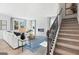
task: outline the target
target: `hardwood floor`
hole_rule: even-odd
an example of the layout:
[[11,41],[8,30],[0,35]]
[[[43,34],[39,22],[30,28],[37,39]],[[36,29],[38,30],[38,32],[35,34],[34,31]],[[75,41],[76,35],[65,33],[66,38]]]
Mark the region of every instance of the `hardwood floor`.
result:
[[[44,48],[40,48],[34,53],[27,49],[23,49],[25,50],[22,52],[22,48],[14,49],[11,48],[6,42],[1,39],[0,40],[0,52],[4,52],[9,54],[7,55],[39,55],[43,54],[42,55],[46,53],[47,52],[43,53],[41,52],[43,51],[47,48],[42,47]],[[40,51],[41,53],[39,53]]]

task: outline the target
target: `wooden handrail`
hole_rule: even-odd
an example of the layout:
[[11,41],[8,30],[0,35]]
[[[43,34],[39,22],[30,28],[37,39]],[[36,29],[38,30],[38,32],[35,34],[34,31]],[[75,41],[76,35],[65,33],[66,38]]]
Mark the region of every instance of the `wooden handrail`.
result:
[[[61,8],[54,21],[54,23],[55,21],[62,12],[63,8]],[[50,30],[52,26],[50,27]],[[54,25],[52,24],[52,25]]]
[[60,10],[58,15],[60,15],[62,12],[63,8],[60,9],[62,10]]

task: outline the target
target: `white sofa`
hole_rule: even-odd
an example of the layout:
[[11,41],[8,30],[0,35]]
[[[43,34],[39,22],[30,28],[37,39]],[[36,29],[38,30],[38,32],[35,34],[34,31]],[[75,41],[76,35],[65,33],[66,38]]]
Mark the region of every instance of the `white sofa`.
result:
[[[4,31],[3,34],[3,40],[5,40],[13,49],[17,48],[22,45],[22,42],[17,40],[20,40],[20,37],[16,36],[13,32]],[[25,40],[27,41],[23,42],[23,45],[28,44],[28,39],[26,34],[26,39]]]

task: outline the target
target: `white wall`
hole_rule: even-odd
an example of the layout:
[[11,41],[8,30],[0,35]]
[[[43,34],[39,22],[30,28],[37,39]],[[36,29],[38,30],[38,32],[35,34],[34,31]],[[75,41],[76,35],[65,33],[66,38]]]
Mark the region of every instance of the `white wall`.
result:
[[[46,33],[49,26],[49,22],[48,18],[44,17],[38,17],[40,18],[35,18],[37,19],[36,22],[36,35],[39,36],[46,36]],[[40,29],[43,28],[44,30],[44,32],[39,32],[38,29]]]
[[[7,30],[10,30],[10,17],[2,14],[0,14],[0,20],[7,20]],[[0,39],[4,38],[3,37],[3,32],[6,30],[0,30]]]
[[77,17],[77,14],[69,15],[65,15],[65,3],[61,3],[60,6],[63,10],[62,12],[63,14],[63,18],[72,18]]
[[[56,15],[58,14],[59,8],[59,4],[57,3],[25,3],[27,4],[19,3],[0,3],[0,13],[3,14],[18,18],[21,18],[29,20],[30,19],[36,19],[36,32],[37,36],[41,35],[45,36],[46,34],[47,28],[48,30],[49,22],[47,17],[57,16]],[[43,33],[39,32],[38,33],[38,28],[44,28],[45,31]]]
[[0,3],[0,13],[1,13],[12,16],[18,17],[22,17],[25,18],[23,17],[28,18],[29,16],[29,18],[33,17],[33,18],[41,16],[46,16],[44,17],[49,16],[51,16],[56,15],[58,7],[59,6],[58,3],[25,3],[27,4],[21,3]]
[[77,5],[77,15],[78,25],[79,23],[79,2]]

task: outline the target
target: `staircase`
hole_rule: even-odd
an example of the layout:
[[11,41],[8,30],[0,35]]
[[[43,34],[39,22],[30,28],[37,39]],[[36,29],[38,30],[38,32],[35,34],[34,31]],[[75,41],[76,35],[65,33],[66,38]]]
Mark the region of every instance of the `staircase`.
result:
[[57,41],[54,52],[54,55],[79,55],[79,25],[76,18],[70,18],[68,19],[63,19],[62,22],[61,27],[59,32]]

